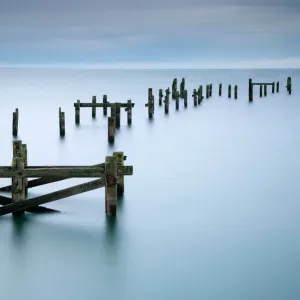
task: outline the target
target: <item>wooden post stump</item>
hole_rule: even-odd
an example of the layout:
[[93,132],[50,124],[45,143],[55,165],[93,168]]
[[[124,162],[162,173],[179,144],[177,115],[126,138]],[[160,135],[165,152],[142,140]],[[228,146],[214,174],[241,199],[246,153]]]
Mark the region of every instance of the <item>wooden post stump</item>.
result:
[[[22,144],[22,156],[24,163],[24,167],[27,167],[28,163],[27,156],[27,146],[26,144]],[[26,177],[24,177],[23,180],[24,189],[23,189],[25,193],[24,200],[27,197],[28,193],[28,178]]]
[[193,92],[192,97],[193,95],[194,105],[195,106],[197,106],[197,98],[198,94],[196,89],[194,89]]
[[77,125],[80,124],[80,100],[77,100],[75,107],[75,122]]
[[206,88],[206,99],[210,98],[209,97],[209,86],[207,83]]
[[148,103],[145,104],[145,107],[148,107],[148,115],[149,119],[152,119],[154,114],[154,98],[152,92],[152,88],[148,88]]
[[185,78],[182,78],[180,85],[180,98],[184,98],[185,84]]
[[219,96],[222,96],[222,83],[220,83],[219,86]]
[[187,90],[184,90],[184,107],[187,108],[187,99],[188,97]]
[[162,89],[159,89],[159,106],[162,106],[162,103],[163,93]]
[[231,98],[231,85],[228,85],[228,98]]
[[118,104],[115,108],[116,113],[115,116],[115,125],[118,130],[120,128],[121,120],[121,108]]
[[61,137],[65,136],[65,113],[61,111],[61,107],[59,107],[59,128],[60,136],[63,136]]
[[201,84],[198,89],[198,104],[199,106],[204,98],[203,93],[203,88]]
[[169,88],[165,90],[165,94],[164,107],[165,114],[168,114],[169,112],[169,98],[170,92]]
[[276,84],[276,93],[279,93],[279,80]]
[[288,77],[287,79],[287,83],[286,87],[289,94],[291,94],[292,90],[292,81],[291,77]]
[[[115,152],[112,154],[116,157],[117,161],[117,166],[119,167],[123,167],[124,165],[124,161],[126,160],[126,156],[124,156],[124,152]],[[120,174],[118,175],[117,192],[118,195],[122,195],[124,192],[124,175]]]
[[108,102],[107,99],[107,95],[103,95],[103,105],[104,103],[103,110],[103,116],[107,116],[107,106]]
[[212,97],[212,84],[210,84],[209,87],[209,97]]
[[174,101],[175,97],[177,90],[177,78],[175,78],[173,79],[172,88],[172,95],[171,96]]
[[238,95],[238,87],[236,84],[234,87],[234,99],[237,99]]
[[178,91],[177,90],[175,96],[176,106],[176,110],[179,110],[179,99],[180,95]]
[[130,125],[132,124],[132,104],[131,100],[128,100],[127,103],[127,108],[126,106],[125,111],[127,111],[127,124]]
[[249,102],[252,102],[253,100],[253,89],[252,80],[253,79],[249,78],[249,85],[248,90]]
[[276,93],[275,92],[275,82],[273,82],[272,85],[272,94]]
[[263,87],[264,86],[260,85],[260,91],[259,89],[260,97],[264,96],[263,95]]
[[117,206],[117,158],[114,156],[106,156],[105,165],[105,175],[106,179],[105,188],[105,204],[106,212],[107,216],[116,216]]
[[[13,142],[13,155],[12,168],[13,172],[16,172],[12,178],[12,202],[14,203],[18,202],[26,200],[25,199],[25,187],[23,181],[22,173],[24,170],[24,161],[22,155],[22,142],[18,140]],[[16,211],[18,212],[13,212],[13,216],[20,216],[24,215],[24,211]]]
[[267,94],[267,86],[268,85],[264,84],[264,95],[266,98]]
[[15,112],[13,112],[13,116],[12,129],[12,133],[15,138],[18,134],[18,122],[19,112],[17,107],[15,110]]
[[[96,107],[92,107],[92,118],[95,119],[96,117]],[[96,102],[96,96],[93,96],[92,99],[92,103],[95,104],[96,104],[97,100]]]
[[115,139],[115,118],[113,117],[108,117],[108,142],[111,144],[113,144]]

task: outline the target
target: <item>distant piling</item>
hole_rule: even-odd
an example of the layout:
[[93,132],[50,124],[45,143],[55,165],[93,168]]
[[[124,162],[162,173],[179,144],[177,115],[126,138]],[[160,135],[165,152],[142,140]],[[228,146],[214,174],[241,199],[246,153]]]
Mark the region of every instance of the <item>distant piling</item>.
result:
[[15,110],[15,112],[13,112],[13,116],[12,129],[12,133],[14,137],[17,137],[18,135],[18,125],[19,111],[17,107]]

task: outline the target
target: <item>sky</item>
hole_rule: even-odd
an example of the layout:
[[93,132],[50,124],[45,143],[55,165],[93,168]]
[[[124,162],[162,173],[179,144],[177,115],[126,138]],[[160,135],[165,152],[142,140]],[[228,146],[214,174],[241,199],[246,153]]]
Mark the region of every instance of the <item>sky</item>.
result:
[[300,0],[294,0],[147,0],[50,0],[0,0],[0,67],[14,66],[23,67],[59,66],[97,68],[271,68],[300,68]]

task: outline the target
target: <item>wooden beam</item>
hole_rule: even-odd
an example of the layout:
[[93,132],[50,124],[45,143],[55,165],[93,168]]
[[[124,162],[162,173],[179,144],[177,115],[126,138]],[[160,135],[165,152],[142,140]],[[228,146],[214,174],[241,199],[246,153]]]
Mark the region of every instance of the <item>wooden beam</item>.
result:
[[273,83],[252,83],[252,85],[273,85]]
[[[92,108],[97,107],[101,108],[102,107],[122,107],[127,108],[128,104],[126,103],[117,103],[119,102],[111,103],[110,102],[104,103],[81,103],[80,101],[80,107],[87,108],[87,107]],[[78,104],[76,103],[74,103],[74,107],[77,107]],[[134,107],[134,103],[133,102],[131,106]]]
[[26,200],[10,204],[0,207],[0,216],[15,212],[29,209],[33,207],[55,201],[89,191],[100,188],[105,186],[105,181],[106,183],[105,177],[99,179],[85,183],[81,184],[68,188],[58,191]]
[[45,213],[58,213],[61,211],[53,209],[42,206],[36,206],[38,207],[34,207],[26,209],[26,212],[42,214]]
[[12,198],[3,196],[1,194],[0,199],[0,205],[6,205],[12,203]]

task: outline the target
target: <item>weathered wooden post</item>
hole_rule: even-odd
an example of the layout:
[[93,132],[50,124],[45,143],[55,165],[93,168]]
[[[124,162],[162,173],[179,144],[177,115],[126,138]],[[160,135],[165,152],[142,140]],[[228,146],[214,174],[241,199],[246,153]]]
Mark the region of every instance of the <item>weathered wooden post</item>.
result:
[[115,118],[113,117],[108,117],[108,143],[112,144],[114,143],[115,135]]
[[207,83],[206,88],[206,99],[210,98],[209,97],[209,86]]
[[272,94],[276,93],[275,92],[275,82],[273,82],[272,85]]
[[168,114],[169,112],[169,98],[170,92],[169,88],[165,90],[165,95],[164,106],[165,114]]
[[209,87],[209,97],[212,97],[212,84],[210,84]]
[[[94,107],[92,107],[92,117],[93,119],[96,118],[96,106]],[[95,104],[96,104],[96,96],[93,96],[92,99],[92,103]]]
[[63,136],[61,137],[65,136],[65,113],[61,111],[61,107],[59,107],[59,128],[60,136]]
[[237,99],[238,95],[238,87],[236,84],[234,87],[234,99]]
[[128,100],[127,103],[127,108],[126,106],[125,111],[127,111],[127,124],[130,125],[132,124],[132,104],[131,100]]
[[148,88],[148,103],[145,104],[145,107],[148,107],[148,115],[149,119],[152,119],[154,114],[154,98],[152,92],[152,88]]
[[222,96],[222,83],[219,83],[219,96]]
[[201,84],[198,89],[198,104],[199,106],[204,98],[203,93],[203,88]]
[[172,88],[172,96],[171,94],[172,99],[175,99],[175,97],[177,90],[177,78],[175,78],[173,79]]
[[[23,183],[23,177],[24,165],[24,161],[22,155],[22,142],[19,140],[13,142],[13,154],[12,169],[13,173],[12,180],[12,202],[14,203],[19,202],[25,200],[25,187]],[[13,216],[19,216],[24,215],[24,211],[16,211],[18,212],[13,212]]]
[[162,89],[159,89],[159,106],[162,106],[162,102],[163,94]]
[[104,103],[103,108],[103,115],[106,116],[107,116],[107,109],[108,105],[107,107],[108,102],[107,99],[107,95],[103,95],[103,105]]
[[[22,144],[22,156],[24,163],[24,168],[27,167],[28,163],[27,158],[27,146],[26,144]],[[28,178],[26,177],[24,177],[23,180],[24,189],[23,190],[25,193],[24,200],[27,197],[28,193]]]
[[178,91],[177,90],[175,96],[176,106],[176,110],[179,110],[179,99],[180,95]]
[[264,84],[264,95],[266,98],[267,94],[267,86],[268,85]]
[[[117,194],[120,195],[122,195],[124,192],[124,175],[120,174],[118,174],[117,190]],[[126,160],[126,156],[124,156],[124,152],[115,152],[112,154],[116,157],[117,161],[117,166],[119,167],[123,167],[124,165],[124,161]]]
[[287,79],[287,83],[286,87],[289,94],[291,94],[292,90],[292,81],[291,77],[288,77]]
[[194,102],[194,106],[197,106],[197,98],[198,94],[196,89],[194,89],[193,92],[192,97],[193,95]]
[[180,98],[184,98],[185,84],[185,78],[182,78],[180,85]]
[[188,97],[187,90],[184,90],[184,107],[187,108],[187,99]]
[[80,124],[80,100],[77,100],[76,104],[75,105],[75,122],[77,125]]
[[105,202],[106,212],[107,216],[116,216],[117,206],[117,176],[118,178],[117,169],[117,158],[114,156],[106,156],[105,165],[105,175],[106,179],[105,190]]
[[253,89],[252,80],[253,79],[249,78],[249,85],[248,90],[249,96],[248,94],[249,98],[249,102],[252,102],[253,100]]
[[260,91],[259,89],[260,97],[264,96],[263,95],[263,87],[264,86],[260,85]]
[[18,134],[18,122],[19,112],[17,107],[15,110],[15,112],[13,112],[13,117],[12,132],[14,137],[16,137]]
[[121,120],[121,106],[117,104],[116,103],[115,112],[116,110],[115,119],[115,125],[118,130],[120,128]]
[[276,84],[276,93],[279,93],[279,80]]
[[228,98],[231,98],[231,85],[228,85]]

